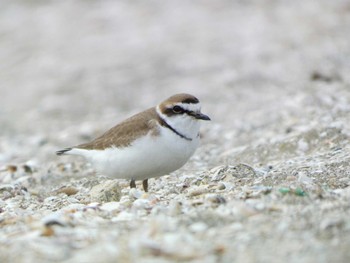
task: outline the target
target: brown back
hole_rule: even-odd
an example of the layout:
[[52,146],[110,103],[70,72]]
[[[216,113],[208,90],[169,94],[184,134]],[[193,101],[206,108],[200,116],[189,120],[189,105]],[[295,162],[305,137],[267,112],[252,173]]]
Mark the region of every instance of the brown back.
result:
[[120,148],[129,146],[131,143],[139,137],[147,134],[151,130],[152,134],[155,135],[159,132],[156,120],[160,119],[154,107],[147,110],[137,114],[129,118],[117,125],[112,128],[99,137],[88,143],[86,143],[73,147],[76,148],[94,150],[102,150],[107,148],[114,147]]

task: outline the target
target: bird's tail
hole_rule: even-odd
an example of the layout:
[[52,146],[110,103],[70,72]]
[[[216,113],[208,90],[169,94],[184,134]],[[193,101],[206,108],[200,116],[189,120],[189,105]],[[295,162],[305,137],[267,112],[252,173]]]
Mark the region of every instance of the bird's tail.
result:
[[65,149],[57,151],[56,150],[56,154],[60,156],[63,155],[64,155],[68,152],[72,150],[72,148],[65,148]]

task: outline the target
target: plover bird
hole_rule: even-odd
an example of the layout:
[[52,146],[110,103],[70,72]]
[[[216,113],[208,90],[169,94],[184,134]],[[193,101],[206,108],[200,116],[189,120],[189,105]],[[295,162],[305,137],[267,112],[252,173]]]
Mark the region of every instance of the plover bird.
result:
[[201,106],[199,100],[195,97],[189,94],[177,94],[170,97],[156,106],[139,113],[123,121],[92,141],[87,143],[57,151],[57,155],[77,155],[85,157],[99,173],[115,178],[124,179],[131,179],[130,188],[136,188],[135,180],[142,180],[144,192],[148,192],[148,179],[165,175],[170,173],[182,167],[194,153],[199,144],[200,138],[199,132],[201,120],[210,120],[209,117],[201,112]]

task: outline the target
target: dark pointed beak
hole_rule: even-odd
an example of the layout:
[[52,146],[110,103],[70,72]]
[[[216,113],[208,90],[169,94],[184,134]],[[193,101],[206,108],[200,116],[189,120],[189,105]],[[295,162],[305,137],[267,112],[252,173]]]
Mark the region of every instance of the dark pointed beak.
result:
[[193,112],[191,115],[197,119],[204,120],[205,120],[209,121],[210,119],[208,116],[199,112],[200,113]]

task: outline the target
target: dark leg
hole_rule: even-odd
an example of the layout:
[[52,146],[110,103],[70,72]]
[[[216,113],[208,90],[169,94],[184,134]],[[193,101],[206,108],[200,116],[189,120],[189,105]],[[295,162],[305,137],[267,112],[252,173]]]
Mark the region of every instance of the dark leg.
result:
[[136,184],[134,179],[131,179],[130,186],[130,188],[136,188]]
[[146,179],[142,181],[144,191],[147,192],[148,192],[148,179]]

